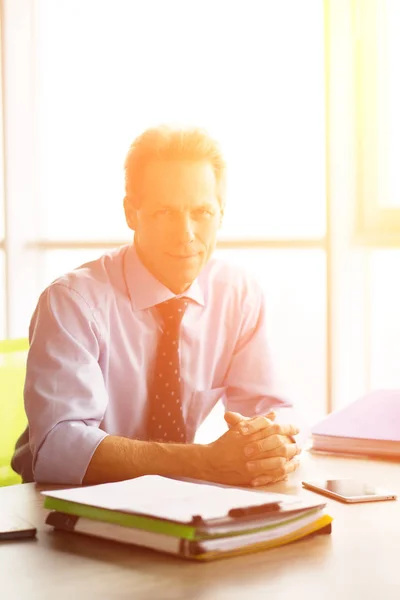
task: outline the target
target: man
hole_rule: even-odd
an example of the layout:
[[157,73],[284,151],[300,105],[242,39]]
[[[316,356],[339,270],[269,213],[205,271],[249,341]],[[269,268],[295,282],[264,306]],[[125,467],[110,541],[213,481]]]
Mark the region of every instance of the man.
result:
[[[292,436],[299,432],[294,425],[278,425],[271,410],[291,406],[271,394],[270,368],[267,353],[263,296],[256,282],[238,269],[211,258],[225,209],[225,165],[217,144],[202,131],[194,129],[182,130],[161,127],[146,131],[131,146],[125,163],[126,191],[124,206],[127,225],[135,232],[134,243],[103,256],[56,280],[42,293],[30,324],[30,346],[24,395],[29,428],[19,440],[12,464],[25,480],[69,484],[89,484],[126,479],[146,474],[196,478],[225,484],[260,485],[286,478],[297,466],[297,447]],[[225,401],[228,431],[210,445],[193,444],[195,431],[221,396]]]

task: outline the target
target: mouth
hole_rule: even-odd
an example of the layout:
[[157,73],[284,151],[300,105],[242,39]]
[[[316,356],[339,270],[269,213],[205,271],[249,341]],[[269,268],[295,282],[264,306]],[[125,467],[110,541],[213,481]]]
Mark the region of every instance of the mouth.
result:
[[187,260],[192,259],[198,256],[200,254],[198,253],[191,253],[193,254],[181,255],[168,254],[168,256],[176,260]]

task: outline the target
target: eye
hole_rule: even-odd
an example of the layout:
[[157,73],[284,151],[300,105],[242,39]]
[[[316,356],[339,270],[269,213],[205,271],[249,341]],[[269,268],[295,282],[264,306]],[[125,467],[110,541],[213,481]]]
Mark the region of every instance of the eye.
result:
[[202,218],[200,217],[205,217],[207,218],[213,216],[214,213],[209,210],[205,208],[201,208],[203,209],[198,209],[195,213],[196,216]]
[[156,216],[164,217],[168,217],[172,215],[172,211],[169,209],[161,209],[156,212]]

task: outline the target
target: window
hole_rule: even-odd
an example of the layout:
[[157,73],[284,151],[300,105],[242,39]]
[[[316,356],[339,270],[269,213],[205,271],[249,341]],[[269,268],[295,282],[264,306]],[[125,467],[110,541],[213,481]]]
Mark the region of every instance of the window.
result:
[[183,122],[202,125],[221,142],[229,165],[228,192],[229,199],[222,238],[316,238],[325,235],[325,203],[323,9],[322,2],[293,0],[234,2],[209,0],[83,1],[36,0],[35,39],[37,86],[37,132],[40,238],[44,240],[127,240],[131,238],[123,217],[123,163],[131,140],[149,126],[163,122]]
[[399,368],[400,360],[400,288],[397,283],[400,261],[400,249],[375,249],[370,251],[369,261],[371,274],[369,295],[370,299],[370,383],[370,389],[400,389],[400,372]]
[[45,250],[40,253],[39,274],[39,286],[42,290],[59,276],[97,258],[106,251],[106,248],[81,248],[79,249],[71,249],[67,250],[63,249]]
[[398,73],[398,57],[400,53],[400,3],[396,0],[357,0],[357,20],[356,35],[358,75],[357,103],[358,107],[358,134],[360,167],[359,190],[361,231],[383,242],[400,237],[400,173],[398,168],[400,157],[400,89]]
[[[5,234],[5,214],[4,191],[4,177],[3,166],[4,162],[3,149],[3,144],[0,142],[0,339],[4,338],[6,334],[6,296],[5,283],[6,279],[5,270],[4,242]],[[2,60],[0,64],[0,106],[3,110],[3,93],[2,84],[3,79],[2,72]],[[3,124],[2,120],[3,112],[1,109],[0,122],[0,141],[3,141]],[[2,59],[2,50],[0,47],[0,58]],[[0,15],[0,26],[1,24],[1,13]]]

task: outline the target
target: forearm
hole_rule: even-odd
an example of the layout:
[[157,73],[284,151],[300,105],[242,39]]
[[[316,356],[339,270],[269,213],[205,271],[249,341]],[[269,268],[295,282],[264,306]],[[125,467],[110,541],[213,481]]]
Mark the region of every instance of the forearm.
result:
[[209,446],[197,444],[170,444],[129,439],[122,437],[109,435],[103,439],[96,449],[89,464],[82,484],[94,484],[128,479],[144,475],[153,474],[172,477],[183,477],[208,480],[211,476],[212,462],[209,457],[210,453]]

